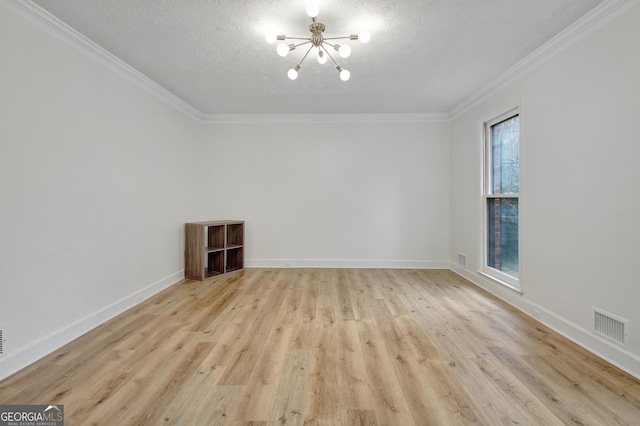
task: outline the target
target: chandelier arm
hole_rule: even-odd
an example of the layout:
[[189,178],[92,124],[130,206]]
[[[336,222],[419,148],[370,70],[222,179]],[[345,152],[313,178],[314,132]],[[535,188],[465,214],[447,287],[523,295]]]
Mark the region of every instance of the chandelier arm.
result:
[[296,44],[293,46],[297,47],[307,44],[311,43],[311,41],[309,40],[306,41],[302,43]]
[[284,36],[283,40],[306,40],[311,41],[311,38],[307,37],[294,37]]
[[299,67],[304,61],[312,49],[313,49],[314,45],[310,46],[308,50],[300,61],[297,66]]
[[[329,57],[336,67],[340,65],[334,60],[334,59],[328,51],[324,46],[324,45],[321,46],[321,47]],[[329,45],[331,44],[327,43],[325,44],[330,44]]]
[[351,39],[351,37],[349,36],[345,36],[341,37],[324,37],[324,40],[332,40],[347,39]]

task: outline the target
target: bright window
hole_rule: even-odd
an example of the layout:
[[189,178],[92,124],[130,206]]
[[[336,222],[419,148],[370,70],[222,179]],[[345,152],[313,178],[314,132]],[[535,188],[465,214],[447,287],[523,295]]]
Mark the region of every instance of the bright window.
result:
[[484,192],[483,196],[484,210],[484,238],[483,245],[484,261],[483,272],[514,289],[520,290],[520,268],[519,253],[520,237],[519,228],[520,166],[520,117],[517,111],[513,111],[484,124]]

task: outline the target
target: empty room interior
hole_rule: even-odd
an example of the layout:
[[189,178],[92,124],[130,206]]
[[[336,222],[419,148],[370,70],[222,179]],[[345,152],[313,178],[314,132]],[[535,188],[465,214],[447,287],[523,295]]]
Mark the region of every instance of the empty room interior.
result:
[[631,267],[640,256],[640,0],[316,1],[0,0],[0,412],[20,404],[54,406],[68,424],[357,424],[368,425],[541,424],[628,425],[640,423],[640,279]]

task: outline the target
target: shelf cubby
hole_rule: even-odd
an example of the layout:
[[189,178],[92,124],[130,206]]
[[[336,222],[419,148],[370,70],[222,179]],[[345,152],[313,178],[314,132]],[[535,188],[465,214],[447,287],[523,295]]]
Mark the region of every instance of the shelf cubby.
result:
[[208,252],[206,256],[207,261],[205,267],[205,276],[209,277],[225,273],[225,254],[223,250],[218,250],[220,251]]
[[227,248],[243,246],[244,241],[244,237],[243,232],[244,228],[243,224],[228,224],[227,227],[227,242],[226,246]]
[[225,246],[225,228],[223,224],[218,226],[207,226],[207,251],[223,250]]
[[225,267],[227,272],[230,272],[242,269],[244,262],[244,255],[243,251],[244,251],[243,247],[237,247],[233,248],[229,248],[227,251],[226,260],[226,265]]

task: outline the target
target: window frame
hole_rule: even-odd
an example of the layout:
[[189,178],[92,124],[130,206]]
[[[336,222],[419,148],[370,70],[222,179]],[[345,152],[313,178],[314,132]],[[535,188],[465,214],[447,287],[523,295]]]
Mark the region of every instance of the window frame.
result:
[[[481,265],[479,273],[509,288],[522,294],[522,265],[521,261],[522,247],[522,216],[521,212],[522,184],[522,115],[520,106],[516,106],[481,123],[482,158],[481,171],[481,232],[480,253]],[[488,213],[488,202],[493,199],[514,199],[518,200],[518,277],[510,275],[488,265],[488,251],[487,246],[489,238]],[[518,193],[510,194],[495,194],[492,187],[492,169],[491,165],[492,155],[492,148],[491,127],[517,116],[518,118],[518,161],[519,184]]]

